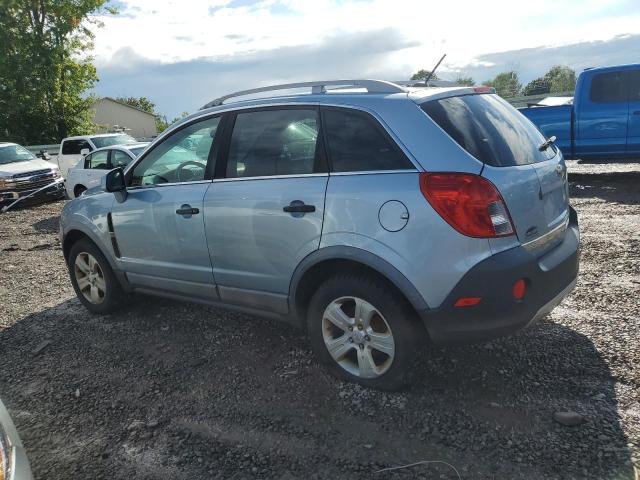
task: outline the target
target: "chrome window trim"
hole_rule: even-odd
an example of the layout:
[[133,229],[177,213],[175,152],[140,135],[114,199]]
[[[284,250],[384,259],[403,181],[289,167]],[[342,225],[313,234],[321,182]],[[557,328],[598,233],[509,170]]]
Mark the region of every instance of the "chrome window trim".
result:
[[162,187],[175,186],[189,185],[200,184],[212,183],[213,180],[209,180],[205,179],[206,180],[201,180],[185,182],[176,182],[156,184],[149,185],[133,186],[128,186],[126,190],[128,191]]
[[340,176],[363,175],[388,174],[397,174],[416,173],[420,172],[416,169],[402,169],[400,170],[375,170],[359,171],[337,172],[332,172],[329,176]]
[[327,177],[330,175],[326,172],[324,173],[298,174],[275,175],[265,176],[241,177],[222,178],[214,179],[211,181],[215,183],[222,182],[244,181],[253,180],[264,180],[277,179],[296,178],[319,177]]

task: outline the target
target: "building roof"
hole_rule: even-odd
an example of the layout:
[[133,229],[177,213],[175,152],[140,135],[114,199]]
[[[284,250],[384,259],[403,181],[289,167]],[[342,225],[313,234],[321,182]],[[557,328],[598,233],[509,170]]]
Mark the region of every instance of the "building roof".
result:
[[128,107],[151,116],[155,118],[157,116],[154,114],[149,112],[133,106],[115,99],[110,97],[103,97],[98,99],[95,103],[98,103],[99,101],[106,100]]

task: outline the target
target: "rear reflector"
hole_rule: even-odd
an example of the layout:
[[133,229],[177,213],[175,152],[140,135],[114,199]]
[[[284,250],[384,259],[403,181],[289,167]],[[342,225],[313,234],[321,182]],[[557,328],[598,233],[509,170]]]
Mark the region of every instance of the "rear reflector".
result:
[[518,279],[514,284],[512,290],[513,298],[517,300],[521,300],[524,296],[526,292],[526,283],[524,279]]
[[481,297],[461,297],[455,302],[454,306],[457,307],[469,307],[474,306],[480,303],[481,299]]
[[513,235],[514,229],[508,210],[497,188],[488,180],[478,175],[462,173],[420,173],[420,188],[424,196],[438,214],[455,229],[465,235],[477,238],[492,238]]

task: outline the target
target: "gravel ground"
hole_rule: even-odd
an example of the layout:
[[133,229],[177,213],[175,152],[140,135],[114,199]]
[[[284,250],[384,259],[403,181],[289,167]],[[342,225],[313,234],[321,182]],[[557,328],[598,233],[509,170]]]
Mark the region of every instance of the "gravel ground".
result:
[[[482,345],[430,350],[424,355],[414,387],[394,394],[365,389],[330,378],[313,360],[303,335],[278,323],[206,307],[142,297],[121,313],[102,317],[89,315],[73,296],[56,233],[61,202],[0,214],[0,396],[11,412],[29,454],[36,479],[100,478],[119,479],[172,478],[176,479],[419,478],[467,479],[554,478],[633,479],[640,462],[640,294],[640,167],[592,167],[572,163],[572,201],[579,213],[583,238],[581,273],[576,291],[544,321],[524,333]],[[567,427],[554,420],[554,413],[574,411],[581,425]],[[430,462],[393,471],[378,470],[422,461]]]

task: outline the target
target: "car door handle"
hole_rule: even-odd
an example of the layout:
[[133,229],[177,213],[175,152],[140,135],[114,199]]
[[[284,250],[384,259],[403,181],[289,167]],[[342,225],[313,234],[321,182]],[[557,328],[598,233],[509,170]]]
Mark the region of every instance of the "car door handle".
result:
[[283,211],[289,213],[310,213],[316,211],[316,207],[313,205],[308,205],[304,204],[304,202],[295,200],[297,201],[291,201],[290,205],[283,207]]
[[178,209],[176,210],[176,214],[184,216],[188,216],[197,214],[199,213],[199,209],[198,208],[194,208],[189,205],[183,205]]

